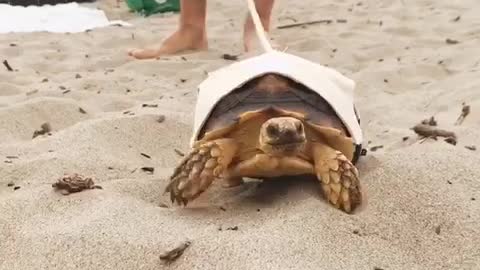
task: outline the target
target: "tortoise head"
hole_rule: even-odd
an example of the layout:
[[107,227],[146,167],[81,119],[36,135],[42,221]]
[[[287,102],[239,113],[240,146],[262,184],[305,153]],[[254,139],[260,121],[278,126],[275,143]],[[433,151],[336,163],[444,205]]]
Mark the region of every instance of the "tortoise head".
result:
[[306,138],[304,126],[301,120],[291,117],[274,117],[263,123],[261,127],[259,141],[261,150],[268,154],[278,156],[295,155],[304,149],[306,142]]

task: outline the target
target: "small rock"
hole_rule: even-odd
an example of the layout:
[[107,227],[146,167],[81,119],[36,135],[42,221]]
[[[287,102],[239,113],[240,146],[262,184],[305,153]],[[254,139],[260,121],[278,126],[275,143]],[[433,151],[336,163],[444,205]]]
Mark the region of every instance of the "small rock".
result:
[[460,41],[456,40],[453,39],[448,38],[444,41],[448,44],[451,45],[458,44],[459,42]]
[[238,56],[234,55],[227,54],[223,54],[222,57],[223,59],[232,61],[236,61],[238,60]]
[[164,115],[161,115],[157,118],[157,122],[160,123],[164,122],[166,118]]
[[11,187],[15,185],[16,184],[12,181],[10,181],[7,185],[7,187]]
[[15,190],[21,189],[20,188],[20,186],[16,186],[12,189]]
[[457,144],[457,139],[454,137],[449,137],[444,140],[444,141],[450,144],[455,145]]

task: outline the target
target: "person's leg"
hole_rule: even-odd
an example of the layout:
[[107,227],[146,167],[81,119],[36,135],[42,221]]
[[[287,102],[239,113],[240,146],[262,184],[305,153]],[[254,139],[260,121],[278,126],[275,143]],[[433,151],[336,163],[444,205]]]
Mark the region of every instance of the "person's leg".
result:
[[180,25],[176,32],[174,33],[164,41],[150,48],[142,49],[134,49],[129,51],[129,55],[130,55],[138,59],[144,59],[160,57],[160,56],[178,53],[188,50],[199,50],[206,49],[208,46],[206,34],[206,0],[181,0],[180,5]]
[[[261,21],[264,28],[267,33],[270,29],[271,12],[274,4],[274,0],[255,0],[255,5]],[[255,28],[250,14],[248,14],[244,26],[244,48],[247,53],[252,50],[254,45],[254,41],[256,36]]]

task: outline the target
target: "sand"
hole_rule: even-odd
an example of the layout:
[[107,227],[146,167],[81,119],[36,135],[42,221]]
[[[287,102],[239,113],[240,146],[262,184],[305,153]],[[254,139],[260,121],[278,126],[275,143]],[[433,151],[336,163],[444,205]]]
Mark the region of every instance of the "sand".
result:
[[[337,69],[357,82],[356,105],[361,114],[366,148],[382,145],[377,151],[369,151],[358,164],[367,202],[355,215],[347,215],[327,204],[314,180],[290,180],[262,184],[251,182],[242,187],[224,189],[216,185],[186,209],[172,207],[163,192],[167,179],[180,157],[174,149],[187,153],[192,127],[196,88],[208,72],[228,64],[221,54],[242,54],[241,27],[246,5],[240,1],[210,1],[208,14],[210,51],[137,62],[127,57],[126,49],[161,40],[176,27],[177,15],[159,15],[144,19],[128,13],[123,3],[118,9],[112,3],[102,3],[111,19],[122,19],[134,24],[133,28],[111,27],[71,35],[42,33],[0,35],[0,55],[17,71],[9,72],[0,65],[0,269],[330,269],[480,269],[480,155],[464,146],[480,145],[480,59],[478,51],[480,38],[480,5],[477,0],[454,2],[445,0],[397,1],[277,1],[273,26],[319,19],[332,19],[333,23],[312,25],[304,28],[273,29],[271,36],[291,53]],[[435,116],[440,127],[457,132],[459,142],[455,146],[440,140],[420,141],[410,128],[429,116]],[[103,188],[63,196],[52,189],[51,184],[65,173],[78,173],[91,177]],[[177,261],[167,266],[160,261],[159,254],[187,240],[192,244]],[[471,113],[461,125],[453,125],[462,108],[462,101],[471,106]],[[52,126],[52,134],[32,138],[33,133],[46,121]],[[153,175],[140,170],[146,166],[155,167]],[[446,38],[457,40],[458,44],[447,44]]]

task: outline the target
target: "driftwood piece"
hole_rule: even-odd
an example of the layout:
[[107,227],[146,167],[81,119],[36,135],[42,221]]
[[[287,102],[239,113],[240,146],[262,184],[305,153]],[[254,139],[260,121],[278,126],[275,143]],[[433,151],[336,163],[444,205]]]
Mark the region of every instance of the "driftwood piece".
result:
[[174,261],[180,257],[184,252],[191,244],[191,242],[189,241],[185,241],[178,246],[171,250],[167,251],[163,253],[159,256],[160,260],[161,260],[167,263],[170,263]]
[[425,137],[435,137],[433,138],[439,137],[451,138],[450,137],[456,138],[456,134],[453,132],[437,128],[433,126],[424,124],[417,124],[417,125],[413,127],[413,131],[419,135]]
[[279,26],[278,25],[277,29],[285,29],[289,28],[298,27],[309,25],[318,24],[329,24],[333,22],[333,20],[329,19],[326,19],[322,20],[318,20],[305,22],[290,24]]
[[14,71],[12,67],[10,65],[6,59],[5,61],[4,59],[3,64],[6,68],[7,70],[11,72]]
[[466,117],[467,116],[470,114],[470,106],[468,105],[463,104],[462,110],[460,115],[457,119],[455,123],[455,125],[459,125],[462,124]]

